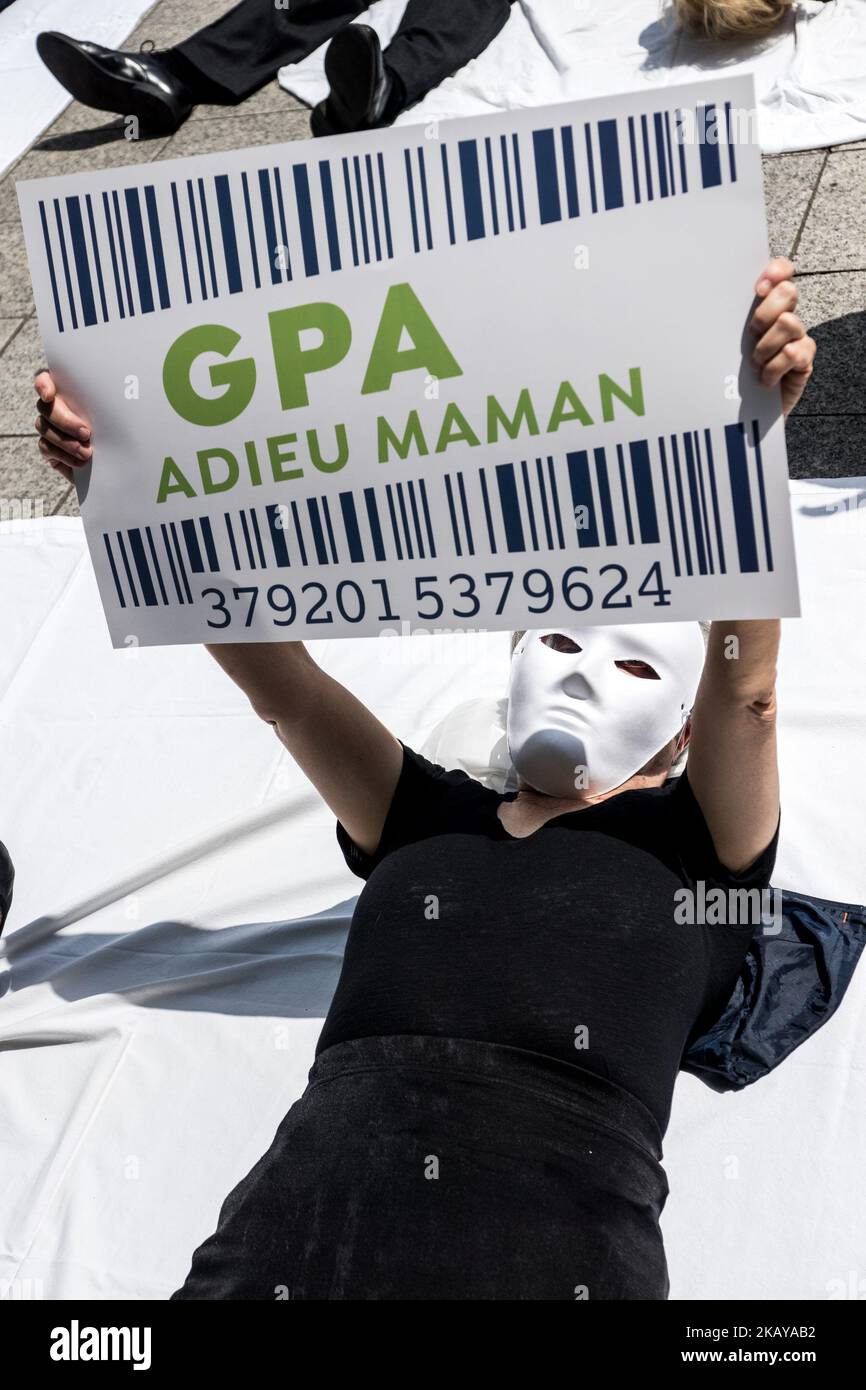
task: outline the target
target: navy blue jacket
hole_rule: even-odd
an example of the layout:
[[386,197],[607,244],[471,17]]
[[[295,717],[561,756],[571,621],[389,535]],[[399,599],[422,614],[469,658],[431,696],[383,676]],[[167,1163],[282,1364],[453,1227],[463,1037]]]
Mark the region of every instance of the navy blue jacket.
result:
[[774,935],[765,934],[762,927],[757,928],[729,1003],[718,1022],[685,1050],[680,1069],[694,1074],[716,1091],[739,1090],[769,1073],[832,1016],[842,1000],[866,942],[866,907],[844,904],[770,888],[782,905],[782,930]]

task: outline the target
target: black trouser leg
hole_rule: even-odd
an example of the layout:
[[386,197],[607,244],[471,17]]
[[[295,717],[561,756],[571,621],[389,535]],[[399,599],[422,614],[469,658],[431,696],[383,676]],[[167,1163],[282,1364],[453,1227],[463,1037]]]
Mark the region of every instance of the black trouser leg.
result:
[[[275,0],[241,0],[230,12],[170,50],[172,67],[198,101],[238,103],[274,78],[280,67],[302,60],[367,8],[367,0],[290,0],[287,8],[276,7]],[[412,104],[486,48],[507,21],[513,0],[408,0],[404,16],[385,53],[387,68],[399,81],[400,104]]]
[[170,66],[189,88],[196,100],[230,104],[242,101],[275,77],[280,67],[297,62],[307,56],[367,8],[369,0],[290,0],[288,7],[277,7],[275,0],[242,0],[232,10],[171,50]]
[[512,0],[408,0],[402,20],[385,52],[386,67],[400,78],[405,92],[405,105],[412,104],[483,51],[504,26],[509,16]]

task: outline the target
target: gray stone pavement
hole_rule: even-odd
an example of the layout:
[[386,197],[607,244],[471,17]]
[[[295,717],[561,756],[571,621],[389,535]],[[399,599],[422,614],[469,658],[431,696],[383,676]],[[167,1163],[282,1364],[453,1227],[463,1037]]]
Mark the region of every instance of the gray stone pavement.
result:
[[[815,373],[787,428],[790,471],[795,478],[866,475],[866,142],[763,159],[771,252],[794,260],[801,292],[801,316],[820,346]],[[90,170],[309,137],[308,111],[273,82],[237,108],[198,106],[187,123],[171,137],[126,141],[121,122],[73,102],[0,180],[0,495],[42,504],[44,514],[77,514],[75,491],[43,463],[35,444],[33,376],[44,363],[13,184],[19,179]],[[160,0],[141,21],[124,46],[136,50],[145,38],[164,48],[227,11],[234,0]]]

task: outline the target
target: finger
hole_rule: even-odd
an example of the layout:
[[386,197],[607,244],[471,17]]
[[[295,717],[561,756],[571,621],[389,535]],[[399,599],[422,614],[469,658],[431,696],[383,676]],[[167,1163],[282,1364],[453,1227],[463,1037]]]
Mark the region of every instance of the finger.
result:
[[762,367],[759,376],[760,383],[767,388],[778,384],[788,373],[793,377],[801,376],[805,381],[812,373],[812,364],[815,353],[804,345],[812,340],[803,340],[804,346],[799,343],[788,344],[785,348]]
[[758,306],[752,316],[749,329],[756,338],[760,338],[783,313],[795,311],[799,297],[799,292],[795,284],[789,280],[783,280],[772,289]]
[[84,443],[69,436],[53,427],[45,417],[37,417],[36,426],[37,432],[47,441],[64,453],[72,455],[74,460],[82,462],[89,460],[92,454],[92,448]]
[[71,435],[68,431],[61,429],[57,422],[52,419],[51,415],[40,412],[35,421],[35,427],[39,433],[45,433],[48,429],[53,429],[57,435],[71,442],[80,442],[77,433]]
[[792,279],[795,273],[794,267],[791,261],[784,257],[776,257],[771,260],[761,273],[755,285],[755,293],[763,298],[774,286],[783,280]]
[[56,394],[56,388],[54,384],[53,379],[47,370],[42,370],[37,375],[34,382],[34,385],[41,402],[49,404],[53,401]]
[[52,453],[50,447],[40,438],[37,443],[40,451],[52,467],[63,475],[70,482],[74,481],[74,473],[72,467],[60,457]]
[[806,330],[801,320],[794,314],[785,311],[757,343],[751,358],[753,365],[759,366],[768,361],[783,349],[787,343],[806,337]]
[[52,424],[64,432],[85,442],[90,442],[91,431],[88,423],[72,411],[62,396],[55,395],[52,401],[40,405],[40,414],[45,414]]
[[813,372],[817,346],[813,339],[806,337],[796,342],[787,344],[783,350],[783,354],[788,363],[787,376],[802,382],[803,386]]

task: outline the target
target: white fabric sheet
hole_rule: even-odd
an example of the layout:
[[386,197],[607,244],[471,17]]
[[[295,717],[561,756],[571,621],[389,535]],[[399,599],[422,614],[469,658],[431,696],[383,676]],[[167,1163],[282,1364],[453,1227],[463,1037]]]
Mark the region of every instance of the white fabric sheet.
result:
[[[675,25],[665,0],[516,0],[504,29],[481,54],[398,118],[398,125],[557,102],[696,80],[702,76],[754,72],[756,84],[759,141],[765,154],[805,149],[866,139],[866,0],[799,0],[772,35],[739,44],[688,37]],[[311,106],[328,94],[323,65],[326,44],[302,63],[282,68],[279,83]],[[372,25],[386,45],[402,16],[406,0],[377,0],[358,20]]]
[[[0,1295],[117,1299],[164,1298],[183,1280],[193,1248],[214,1228],[222,1199],[266,1149],[283,1114],[302,1091],[337,973],[353,900],[362,885],[346,869],[336,843],[333,819],[237,691],[200,648],[111,651],[78,519],[6,525],[0,538],[0,831],[19,871],[0,972]],[[663,1218],[674,1298],[826,1299],[862,1277],[866,1211],[859,1197],[866,1146],[866,969],[861,965],[839,1014],[774,1073],[745,1092],[720,1096],[681,1074],[664,1152],[672,1193]],[[861,616],[866,557],[863,479],[791,484],[805,617],[786,624],[780,672],[783,819],[775,885],[861,903],[866,897],[862,836],[866,806],[866,669]],[[462,700],[501,696],[508,667],[507,633],[319,644],[313,654],[410,744],[419,748],[429,731]]]
[[142,15],[153,6],[154,0],[14,0],[13,4],[0,13],[0,174],[24,152],[31,143],[61,112],[70,100],[69,94],[40,61],[34,41],[40,31],[57,30],[110,47],[120,47]]

